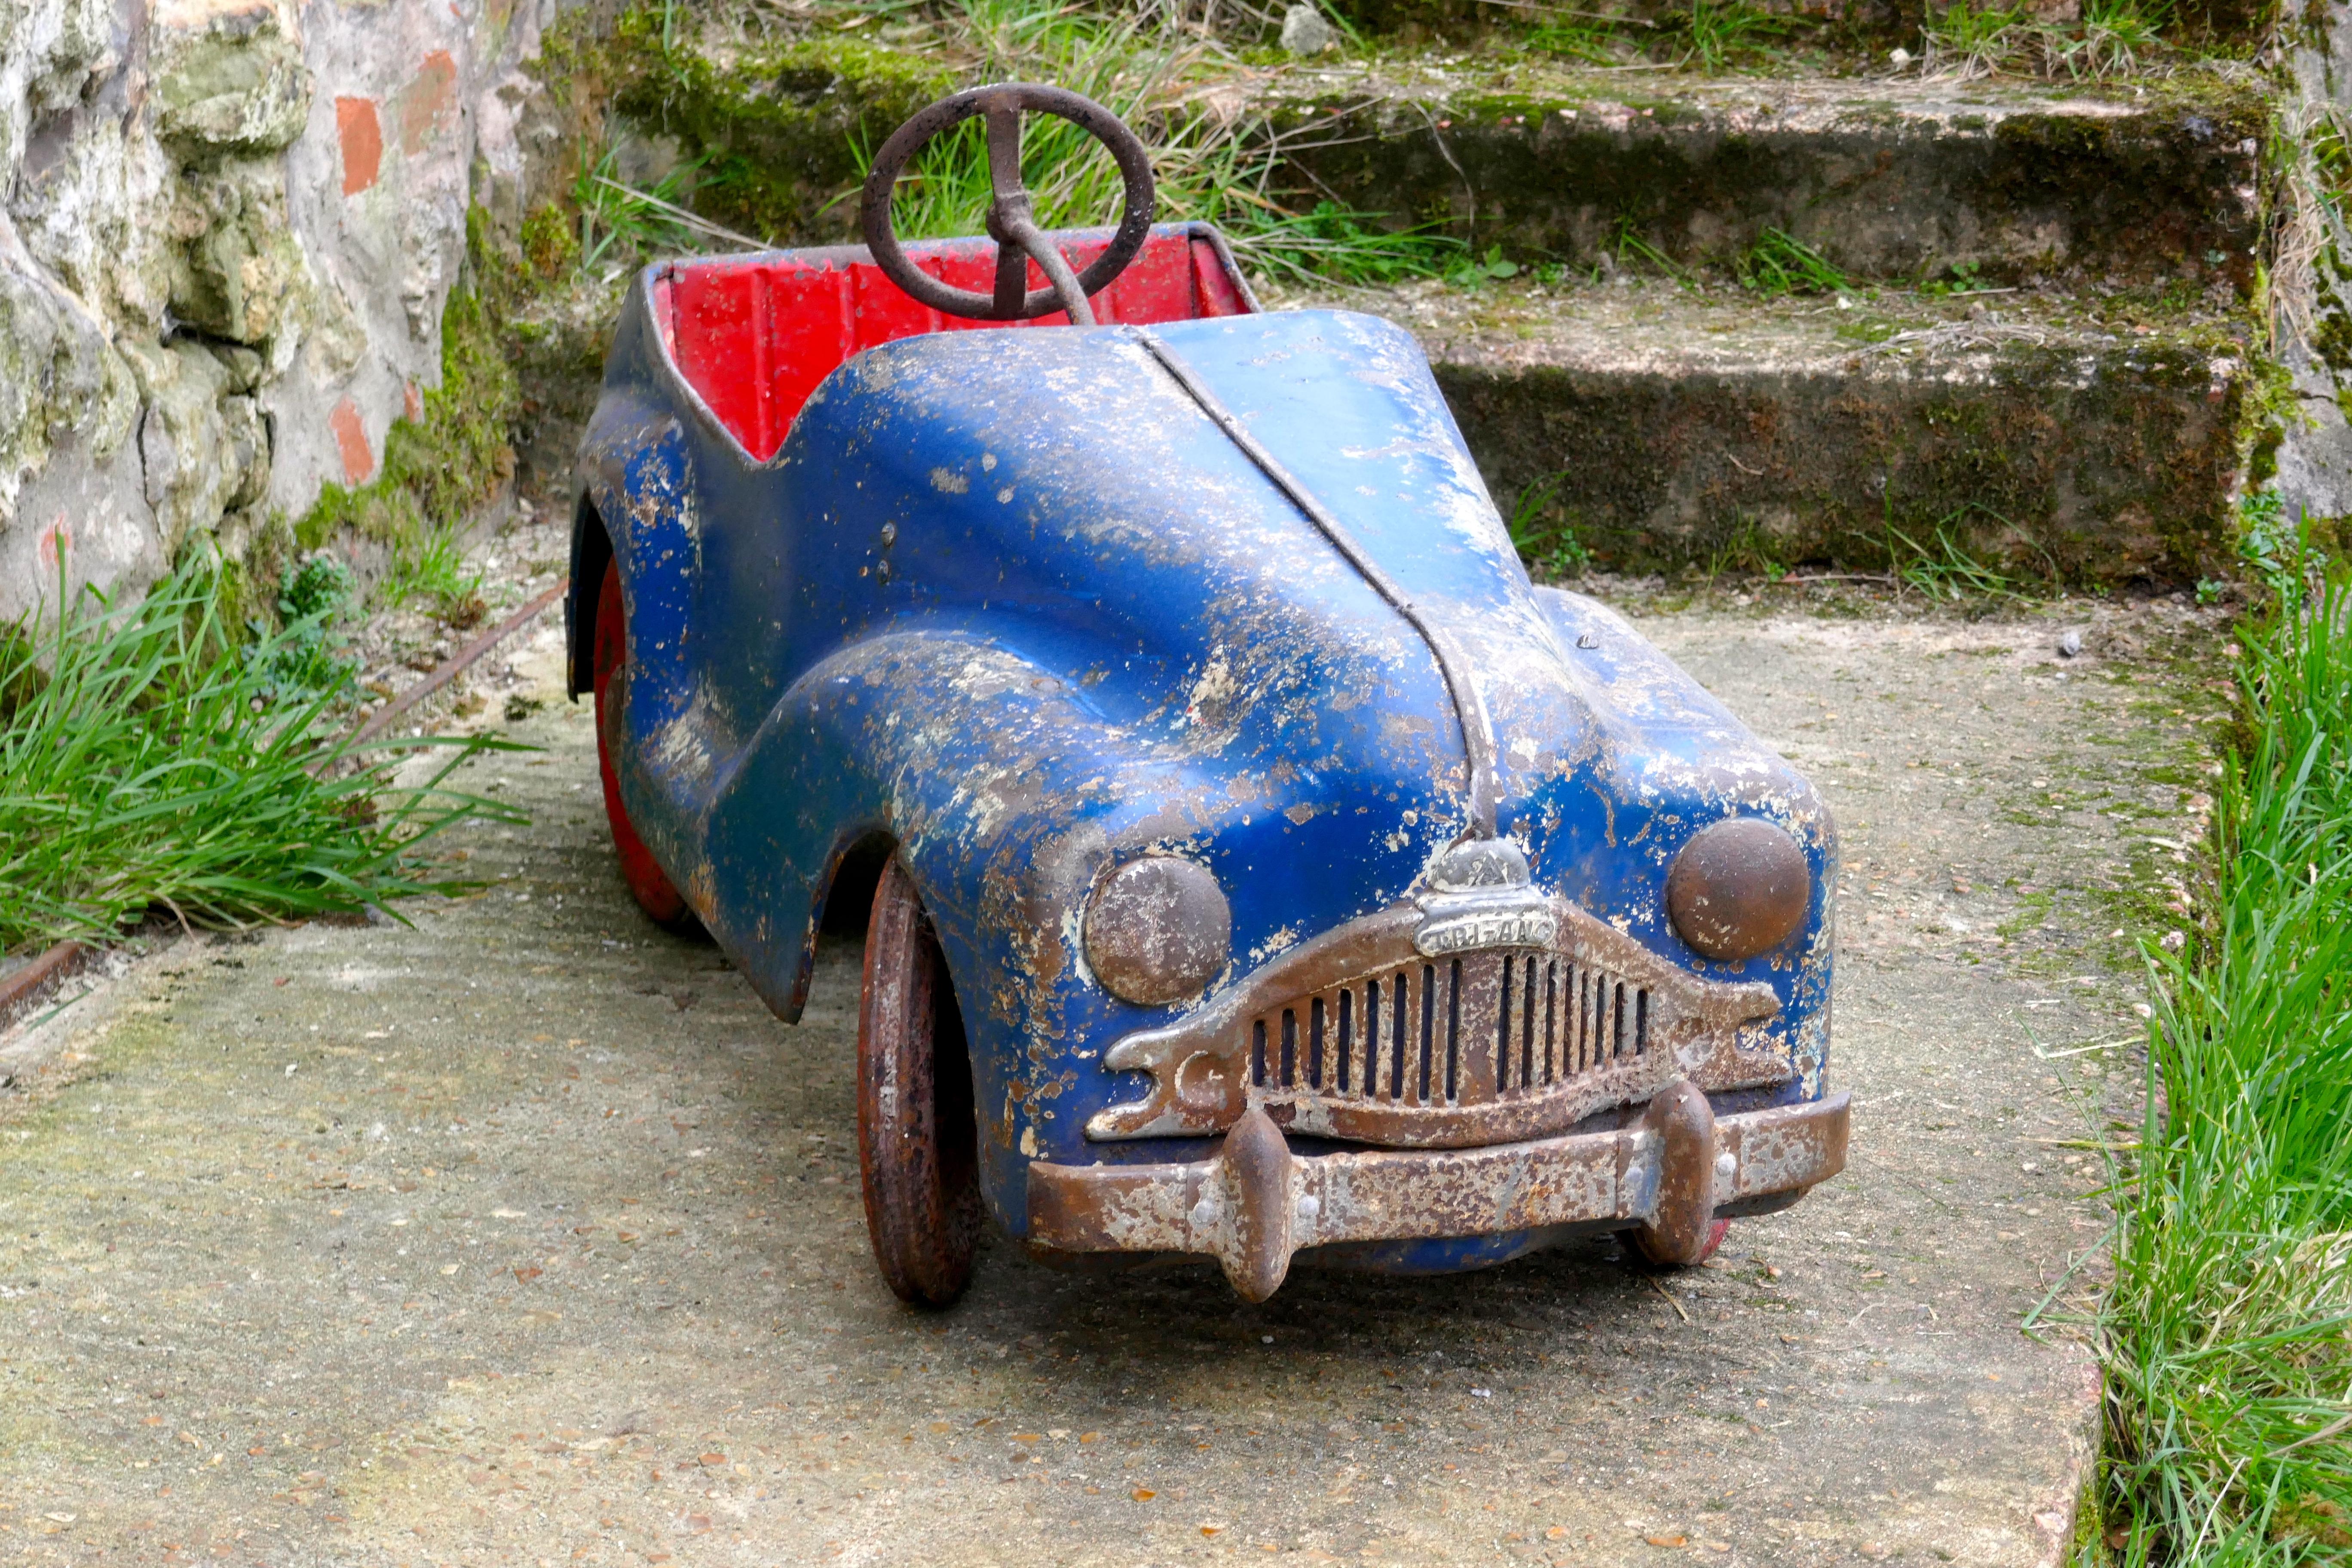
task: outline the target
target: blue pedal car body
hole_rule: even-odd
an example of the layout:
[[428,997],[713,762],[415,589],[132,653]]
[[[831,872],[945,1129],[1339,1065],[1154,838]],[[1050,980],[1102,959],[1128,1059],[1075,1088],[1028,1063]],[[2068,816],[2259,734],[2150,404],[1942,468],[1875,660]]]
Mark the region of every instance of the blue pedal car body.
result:
[[[1732,1216],[1784,1206],[1843,1166],[1848,1109],[1827,1090],[1834,833],[1809,784],[1608,607],[1529,581],[1416,343],[1382,319],[1339,311],[1257,312],[1213,233],[1163,226],[1092,325],[959,331],[898,293],[864,250],[785,252],[649,268],[631,291],[583,453],[571,623],[574,692],[595,691],[616,837],[653,913],[698,920],[779,1015],[799,1016],[828,903],[867,929],[860,1136],[877,1252],[901,1295],[939,1302],[961,1289],[977,1206],[1040,1257],[1205,1255],[1255,1300],[1300,1262],[1417,1271],[1480,1267],[1562,1237],[1622,1230],[1658,1263],[1696,1262]],[[986,273],[985,246],[926,249],[918,265]],[[1056,236],[1076,267],[1101,235]]]

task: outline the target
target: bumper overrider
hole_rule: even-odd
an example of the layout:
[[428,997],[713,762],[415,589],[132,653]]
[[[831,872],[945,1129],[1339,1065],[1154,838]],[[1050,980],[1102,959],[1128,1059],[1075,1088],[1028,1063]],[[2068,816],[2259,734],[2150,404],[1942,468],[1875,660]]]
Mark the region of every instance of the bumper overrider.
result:
[[[1106,1068],[1150,1074],[1146,1098],[1097,1113],[1087,1130],[1097,1140],[1225,1134],[1213,1157],[1181,1164],[1031,1164],[1028,1179],[1029,1244],[1060,1253],[1177,1253],[1214,1257],[1243,1298],[1262,1300],[1280,1286],[1297,1252],[1343,1244],[1486,1236],[1559,1226],[1638,1230],[1643,1251],[1659,1262],[1696,1262],[1717,1215],[1779,1209],[1843,1168],[1850,1117],[1847,1095],[1717,1115],[1707,1095],[1791,1084],[1797,1064],[1761,1029],[1780,1010],[1769,985],[1709,981],[1675,964],[1571,902],[1518,883],[1415,900],[1352,921],[1267,963],[1190,1016],[1124,1037],[1104,1055]],[[1289,1142],[1298,1135],[1368,1146],[1298,1154]]]

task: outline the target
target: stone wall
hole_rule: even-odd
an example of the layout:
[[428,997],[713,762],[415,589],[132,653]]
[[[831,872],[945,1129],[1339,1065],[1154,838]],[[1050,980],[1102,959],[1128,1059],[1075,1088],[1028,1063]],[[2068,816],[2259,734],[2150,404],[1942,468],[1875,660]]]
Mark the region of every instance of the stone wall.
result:
[[[2352,172],[2346,156],[2347,136],[2352,133],[2352,15],[2340,4],[2306,13],[2285,59],[2293,91],[2284,94],[2280,118],[2291,134],[2286,198],[2273,270],[2272,310],[2276,353],[2293,382],[2275,460],[2278,488],[2291,515],[2340,521],[2352,515]],[[2338,521],[2334,531],[2352,545],[2352,533]]]
[[0,0],[0,618],[13,619],[52,595],[61,566],[68,582],[139,589],[203,534],[236,557],[270,544],[329,483],[362,484],[378,470],[389,426],[438,381],[443,308],[464,264],[468,201],[513,190],[522,168],[514,126],[536,89],[521,72],[559,0]]

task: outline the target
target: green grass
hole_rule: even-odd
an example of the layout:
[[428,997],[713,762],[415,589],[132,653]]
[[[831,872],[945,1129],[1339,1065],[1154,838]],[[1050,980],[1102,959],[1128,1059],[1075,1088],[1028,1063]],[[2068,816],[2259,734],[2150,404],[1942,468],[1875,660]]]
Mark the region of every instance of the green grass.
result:
[[525,251],[538,271],[552,273],[540,258],[548,254],[565,255],[572,264],[592,270],[611,261],[625,266],[656,254],[698,251],[717,244],[730,249],[761,248],[763,242],[713,223],[693,212],[688,205],[709,154],[680,161],[646,189],[631,186],[618,177],[618,152],[608,145],[593,165],[583,156],[572,195],[581,221],[576,246],[567,247],[550,237],[524,233]]
[[1563,10],[1548,12],[1524,37],[1528,47],[1605,67],[1648,61],[1717,73],[1776,55],[1814,23],[1811,18],[1770,11],[1748,0],[1684,0],[1681,5],[1660,12],[1654,19],[1603,13]]
[[[1151,150],[1160,221],[1202,220],[1220,226],[1244,265],[1293,280],[1378,284],[1478,271],[1477,282],[1517,270],[1497,254],[1471,261],[1463,243],[1429,225],[1392,222],[1389,214],[1353,210],[1327,200],[1305,201],[1277,187],[1277,170],[1302,142],[1346,132],[1317,127],[1286,132],[1255,113],[1223,114],[1196,102],[1193,91],[1228,62],[1221,47],[1159,9],[1097,10],[1019,0],[949,0],[929,10],[940,30],[982,55],[977,79],[1045,79],[1093,97],[1131,124]],[[1042,114],[1024,120],[1023,176],[1042,227],[1108,226],[1118,220],[1123,188],[1114,162],[1089,136],[1066,121]],[[980,234],[991,198],[982,124],[976,119],[933,141],[903,174],[893,200],[893,226],[906,238]],[[850,152],[862,178],[878,142],[853,132]]]
[[341,648],[338,627],[356,599],[356,584],[351,569],[334,555],[321,552],[299,563],[288,563],[283,570],[276,607],[280,629],[274,638],[259,624],[249,628],[256,639],[267,639],[267,653],[255,661],[268,682],[267,700],[277,702],[309,697],[333,685],[352,658]]
[[1242,263],[1301,284],[1329,279],[1361,285],[1387,284],[1449,275],[1448,259],[1467,254],[1465,244],[1428,225],[1390,229],[1380,226],[1386,215],[1362,212],[1323,200],[1301,215],[1265,211],[1246,216],[1237,231],[1228,230],[1228,239]]
[[1634,35],[1628,30],[1636,27],[1654,33],[1656,24],[1592,13],[1553,13],[1528,32],[1525,40],[1530,48],[1592,64],[1607,66],[1624,63],[1634,51]]
[[1958,0],[1923,25],[1923,69],[1929,74],[1954,74],[1964,79],[1993,74],[2018,57],[2028,34],[2027,13],[2021,9]]
[[1744,288],[1769,299],[1801,294],[1839,293],[1852,289],[1851,280],[1813,248],[1777,227],[1767,227],[1754,245],[1738,258],[1733,268]]
[[1664,47],[1675,52],[1677,64],[1712,73],[1723,71],[1743,58],[1767,53],[1786,42],[1805,22],[1805,18],[1767,11],[1747,0],[1690,0],[1686,7],[1664,15],[1660,20]]
[[50,624],[0,629],[0,952],[70,937],[105,940],[152,910],[166,910],[188,924],[228,927],[371,908],[457,887],[420,858],[425,840],[473,815],[520,820],[510,810],[446,787],[450,770],[499,741],[450,742],[449,759],[420,787],[399,787],[393,776],[396,754],[380,746],[363,752],[328,733],[349,708],[354,668],[312,641],[341,597],[298,574],[288,586],[330,601],[278,629],[242,642],[223,621],[221,571],[201,558],[186,563],[134,605],[117,608],[93,594],[71,599]]
[[478,626],[488,615],[488,604],[481,592],[482,573],[466,569],[463,545],[457,529],[440,528],[426,530],[417,548],[396,562],[394,570],[378,588],[380,601],[394,607],[420,600],[427,602],[438,620],[461,631]]
[[2179,955],[2148,948],[2157,984],[2146,1084],[2147,1108],[2133,1158],[2118,1164],[2115,1283],[2096,1324],[2109,1389],[2105,1542],[2124,1565],[2341,1563],[2352,1557],[2352,592],[2307,584],[2294,563],[2273,563],[2274,609],[2242,630],[2236,675],[2242,736],[2216,791],[2210,866],[2197,934]]
[[1563,472],[1539,479],[1525,487],[1515,500],[1508,521],[1508,530],[1521,558],[1540,581],[1554,581],[1580,576],[1592,565],[1592,555],[1559,505],[1559,493],[1568,476]]
[[2028,75],[2073,80],[2102,79],[2137,73],[2162,48],[2162,33],[2172,14],[2168,0],[2084,0],[2078,21],[2064,23],[2038,20],[2029,8],[1958,0],[1922,25],[1921,73],[1965,79],[2001,74]]
[[1886,551],[1898,581],[1929,598],[1958,603],[1972,595],[2022,600],[2011,578],[1976,557],[1957,531],[1961,514],[1936,521],[1924,542],[1905,529],[1887,523]]
[[2024,604],[2034,596],[2031,581],[2002,572],[1978,554],[1970,540],[1989,524],[2024,542],[2041,555],[2045,574],[2042,585],[2057,585],[2062,575],[2054,560],[2029,534],[1990,508],[1975,502],[1962,506],[1924,525],[1899,524],[1891,495],[1885,499],[1881,544],[1898,584],[1932,600],[1951,602],[2005,600]]
[[1677,264],[1639,233],[1631,218],[1620,216],[1611,247],[1616,260],[1622,264],[1639,263],[1655,268],[1669,278],[1684,289],[1696,291],[1699,286],[1696,276],[1688,269]]

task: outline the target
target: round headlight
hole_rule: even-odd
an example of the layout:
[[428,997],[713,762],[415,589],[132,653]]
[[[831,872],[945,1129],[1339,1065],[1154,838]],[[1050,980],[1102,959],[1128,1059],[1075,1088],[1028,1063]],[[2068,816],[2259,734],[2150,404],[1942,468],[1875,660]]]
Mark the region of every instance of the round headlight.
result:
[[1097,979],[1112,994],[1132,1003],[1158,1006],[1195,996],[1225,967],[1230,949],[1231,908],[1212,873],[1195,862],[1169,856],[1146,856],[1120,866],[1097,888],[1086,916],[1084,933],[1087,961]]
[[1675,927],[1690,946],[1710,958],[1731,963],[1748,959],[1780,944],[1803,923],[1810,903],[1810,874],[1802,849],[1787,830],[1758,818],[1737,818],[1716,823],[1695,835],[1678,854],[1667,876],[1667,905]]

